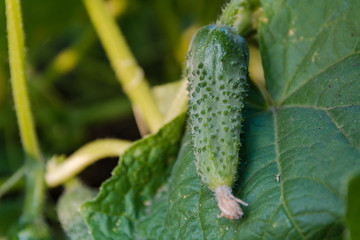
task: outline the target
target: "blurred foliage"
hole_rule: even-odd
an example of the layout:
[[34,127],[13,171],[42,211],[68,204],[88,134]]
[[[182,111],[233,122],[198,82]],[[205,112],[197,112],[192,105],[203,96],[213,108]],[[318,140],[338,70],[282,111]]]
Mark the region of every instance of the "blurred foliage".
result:
[[[140,137],[133,118],[131,107],[113,73],[102,47],[93,30],[81,1],[62,0],[58,1],[35,0],[33,1],[22,1],[22,6],[27,52],[27,74],[33,111],[42,150],[47,157],[57,153],[69,154],[88,141],[101,137],[115,137],[133,140]],[[185,0],[131,0],[108,0],[109,7],[121,6],[123,8],[117,19],[130,47],[149,80],[151,85],[156,85],[177,80],[181,77],[182,60],[180,50],[185,57],[184,41],[189,41],[190,36],[186,38],[182,37],[189,28],[215,21],[225,1]],[[6,33],[4,1],[0,5],[0,84],[0,177],[8,176],[23,163],[23,157],[10,90]],[[62,72],[53,68],[53,62],[60,52],[71,47],[78,53],[78,62],[73,63],[69,57],[61,63],[74,65]]]

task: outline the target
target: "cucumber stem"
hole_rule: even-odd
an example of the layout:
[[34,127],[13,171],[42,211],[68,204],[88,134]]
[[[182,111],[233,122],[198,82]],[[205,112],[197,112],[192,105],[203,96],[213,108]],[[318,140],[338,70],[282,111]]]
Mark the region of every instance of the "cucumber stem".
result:
[[220,186],[216,188],[215,192],[218,203],[218,206],[221,211],[221,214],[217,216],[220,217],[225,217],[231,220],[239,219],[240,218],[244,215],[242,210],[239,205],[240,204],[246,206],[248,206],[248,204],[240,199],[237,198],[233,196],[231,188],[227,186]]
[[258,17],[257,11],[260,6],[260,2],[257,0],[231,0],[226,6],[223,10],[222,14],[218,20],[217,24],[222,25],[227,25],[232,27],[239,35],[244,36],[256,26],[256,20]]

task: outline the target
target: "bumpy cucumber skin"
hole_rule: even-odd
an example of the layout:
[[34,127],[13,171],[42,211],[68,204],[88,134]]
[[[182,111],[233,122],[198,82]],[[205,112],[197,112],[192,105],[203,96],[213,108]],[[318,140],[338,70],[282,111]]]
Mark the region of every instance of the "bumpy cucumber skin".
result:
[[187,76],[189,83],[188,87],[189,95],[189,121],[196,166],[198,174],[202,177],[202,181],[206,183],[213,192],[218,186],[232,186],[235,180],[239,159],[239,151],[241,144],[240,139],[242,116],[242,111],[246,94],[246,84],[248,77],[249,52],[247,44],[245,40],[234,32],[230,27],[222,26],[208,25],[198,30],[192,39],[187,57]]

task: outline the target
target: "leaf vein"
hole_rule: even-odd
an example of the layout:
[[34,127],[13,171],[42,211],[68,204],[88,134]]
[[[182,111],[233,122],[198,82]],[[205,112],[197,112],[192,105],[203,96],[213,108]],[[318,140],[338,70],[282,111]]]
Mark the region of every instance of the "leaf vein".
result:
[[360,148],[354,145],[349,138],[343,131],[342,128],[331,115],[329,111],[326,111],[326,113],[331,121],[332,121],[335,126],[338,130],[344,137],[352,147],[353,147],[359,152],[360,152]]
[[332,67],[337,64],[341,62],[347,58],[349,58],[360,53],[360,52],[354,52],[352,53],[347,55],[342,58],[341,58],[329,65],[328,65],[324,68],[319,71],[311,77],[310,78],[306,80],[291,92],[290,92],[288,96],[284,97],[286,98],[281,100],[279,105],[280,105],[288,99],[294,94],[297,92],[307,84],[311,81],[313,80],[320,75],[325,72]]
[[[275,158],[279,171],[279,172],[282,176],[282,171],[280,159],[280,154],[278,138],[278,124],[277,113],[274,107],[272,107],[273,117],[274,126],[275,148],[276,158]],[[285,212],[291,223],[294,227],[302,239],[306,239],[304,235],[302,233],[298,225],[297,225],[290,212],[284,198],[284,192],[283,185],[284,181],[281,181],[280,184],[280,200],[282,203],[282,204],[284,207]]]
[[281,206],[280,204],[273,212],[266,222],[266,223],[263,234],[261,237],[262,240],[266,239],[265,238],[265,235],[269,225],[273,218],[279,210]]
[[299,176],[295,177],[289,178],[283,181],[286,182],[294,180],[304,179],[316,182],[322,185],[337,197],[340,199],[341,199],[341,197],[337,191],[330,186],[323,181],[320,180],[309,176]]
[[271,161],[264,165],[260,168],[258,169],[248,177],[244,183],[243,181],[242,187],[239,189],[241,190],[246,186],[248,182],[252,180],[257,174],[258,173],[262,170],[270,165],[276,161],[274,160],[272,161]]
[[343,108],[351,107],[360,106],[360,105],[352,104],[339,106],[329,107],[320,107],[309,105],[295,104],[291,104],[293,105],[285,105],[281,107],[281,109],[294,108],[302,108],[318,110],[325,111],[336,109]]
[[199,196],[197,204],[197,213],[199,221],[201,235],[201,239],[205,240],[203,239],[205,239],[203,231],[204,231],[204,228],[201,220],[200,211],[200,205],[202,193],[202,187],[200,184],[199,192]]
[[[306,51],[302,58],[299,62],[298,66],[290,78],[287,82],[282,95],[284,96],[285,94],[288,90],[291,84],[295,78],[297,74],[300,70],[306,59],[306,58],[314,47],[314,44],[318,42],[315,40],[314,40]],[[330,24],[328,24],[332,21],[336,21],[332,18],[334,17],[330,17],[321,27],[314,39],[318,39],[325,29],[327,29]],[[336,15],[337,13],[337,11],[335,11],[332,16]],[[292,94],[291,92],[290,96]],[[282,102],[284,101],[279,101]]]

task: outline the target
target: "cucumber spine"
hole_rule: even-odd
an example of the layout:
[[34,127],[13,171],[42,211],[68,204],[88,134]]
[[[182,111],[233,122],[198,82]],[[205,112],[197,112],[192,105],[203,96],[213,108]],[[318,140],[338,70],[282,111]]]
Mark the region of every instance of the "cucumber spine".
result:
[[245,40],[234,32],[230,27],[224,26],[208,25],[198,30],[192,39],[187,57],[187,71],[189,98],[189,123],[192,140],[196,169],[202,180],[216,195],[221,213],[220,217],[224,216],[232,220],[239,218],[244,214],[238,204],[248,205],[246,203],[234,197],[231,192],[238,168],[239,158],[239,150],[241,146],[240,138],[242,117],[242,112],[247,85],[249,56],[247,44]]

